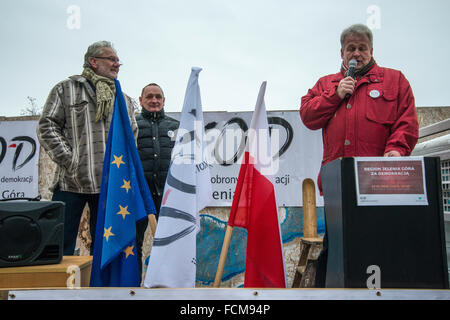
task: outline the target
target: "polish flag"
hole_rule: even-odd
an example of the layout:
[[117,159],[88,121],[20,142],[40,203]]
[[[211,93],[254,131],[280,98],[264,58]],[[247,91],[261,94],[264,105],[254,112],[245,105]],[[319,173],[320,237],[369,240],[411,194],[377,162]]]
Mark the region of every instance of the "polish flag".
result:
[[267,82],[262,82],[247,138],[246,148],[243,161],[240,170],[229,219],[228,225],[232,227],[242,227],[248,230],[244,287],[269,287],[286,288],[286,281],[282,242],[273,180],[273,176],[277,168],[272,160],[271,148],[264,97]]

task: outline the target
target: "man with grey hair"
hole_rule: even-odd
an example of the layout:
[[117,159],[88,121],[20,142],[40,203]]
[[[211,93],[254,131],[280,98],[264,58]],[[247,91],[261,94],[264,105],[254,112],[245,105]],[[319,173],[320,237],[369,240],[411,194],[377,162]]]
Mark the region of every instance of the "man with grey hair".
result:
[[[81,217],[86,204],[89,206],[90,218],[91,254],[93,248],[102,170],[106,144],[113,111],[115,92],[114,80],[117,76],[121,65],[115,49],[109,41],[98,41],[89,46],[84,58],[83,71],[81,75],[74,75],[60,82],[51,90],[38,123],[37,133],[40,144],[57,166],[53,183],[50,189],[53,193],[52,200],[65,202],[64,237],[64,255],[73,255]],[[134,108],[130,98],[125,95],[130,122],[136,138],[137,136],[137,126],[134,114]]]
[[[409,156],[418,140],[418,123],[413,93],[409,82],[400,71],[378,66],[373,57],[373,36],[371,31],[366,25],[356,24],[349,27],[342,32],[340,39],[342,64],[338,73],[325,76],[319,79],[313,88],[308,90],[307,94],[301,98],[300,116],[305,126],[312,130],[322,129],[323,143],[323,158],[322,165],[341,157],[366,156],[384,156],[388,157]],[[316,280],[316,287],[325,287],[326,260],[327,254],[327,240],[325,232],[324,243],[324,248],[318,262]],[[354,73],[349,75],[349,67],[351,59],[354,65]],[[319,172],[318,181],[318,186],[322,195],[322,186]]]

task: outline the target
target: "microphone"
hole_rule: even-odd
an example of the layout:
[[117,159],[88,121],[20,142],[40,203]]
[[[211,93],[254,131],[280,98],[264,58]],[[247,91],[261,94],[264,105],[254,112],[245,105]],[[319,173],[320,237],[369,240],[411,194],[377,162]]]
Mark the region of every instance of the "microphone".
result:
[[[349,66],[347,74],[347,76],[353,77],[351,78],[355,79],[355,69],[357,65],[357,60],[355,59],[351,59],[349,62]],[[346,98],[349,98],[351,95],[352,94],[348,93],[346,94]]]
[[347,74],[347,76],[353,77],[351,78],[355,79],[355,69],[357,65],[357,60],[355,59],[351,59],[349,62],[349,66]]

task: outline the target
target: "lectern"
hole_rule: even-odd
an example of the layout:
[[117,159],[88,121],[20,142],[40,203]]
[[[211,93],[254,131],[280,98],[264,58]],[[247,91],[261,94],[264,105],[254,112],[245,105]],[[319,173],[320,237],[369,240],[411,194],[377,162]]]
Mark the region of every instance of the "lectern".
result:
[[[395,202],[387,205],[382,201],[378,204],[369,205],[358,203],[358,193],[360,185],[357,184],[358,171],[354,169],[358,158],[341,158],[324,165],[321,170],[328,248],[326,288],[366,288],[374,266],[379,270],[381,288],[412,288],[445,289],[449,288],[444,226],[440,166],[439,157],[424,157],[422,162],[424,187],[427,204],[411,202],[404,203],[402,192],[394,192],[393,199],[398,199],[398,206]],[[379,179],[385,173],[384,168],[366,169],[379,172],[372,177]],[[405,184],[394,185],[399,178],[391,179],[392,186],[402,188]],[[371,189],[384,188],[384,184],[372,184]],[[402,165],[398,166],[398,170],[410,168]],[[394,174],[402,175],[401,171]],[[396,166],[390,166],[393,171]],[[381,192],[381,196],[386,196]]]

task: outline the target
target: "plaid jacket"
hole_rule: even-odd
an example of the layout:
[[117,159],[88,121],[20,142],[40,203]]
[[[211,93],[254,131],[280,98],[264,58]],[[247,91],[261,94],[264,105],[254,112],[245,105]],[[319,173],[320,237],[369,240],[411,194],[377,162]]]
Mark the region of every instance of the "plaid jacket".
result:
[[[95,122],[96,106],[96,95],[93,88],[84,77],[76,75],[59,83],[51,90],[38,123],[37,134],[40,144],[46,151],[52,160],[57,164],[57,168],[51,190],[53,191],[58,183],[61,190],[78,193],[95,194],[100,192],[102,168],[109,128],[112,117],[112,111],[106,120]],[[131,126],[136,138],[138,130],[134,114],[133,105],[130,98],[125,95],[128,112],[130,116]]]

